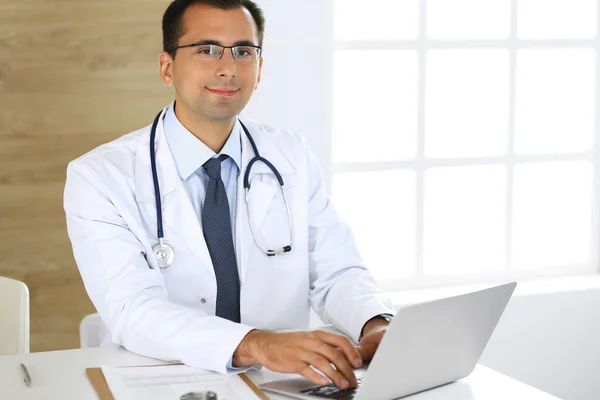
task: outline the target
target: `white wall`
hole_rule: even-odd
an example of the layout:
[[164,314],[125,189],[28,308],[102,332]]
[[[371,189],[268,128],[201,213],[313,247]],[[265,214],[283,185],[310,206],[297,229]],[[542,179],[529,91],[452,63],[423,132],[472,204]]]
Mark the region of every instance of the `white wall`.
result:
[[264,123],[288,129],[305,137],[309,147],[320,162],[323,169],[327,187],[331,189],[331,96],[332,88],[331,69],[333,54],[331,27],[331,0],[304,0],[300,2],[293,2],[278,0],[257,0],[258,4],[262,7],[266,18],[266,27],[263,51],[264,62],[262,80],[259,88],[241,115]]
[[563,292],[513,296],[481,359],[481,363],[493,369],[566,400],[600,400],[600,289],[589,289]]

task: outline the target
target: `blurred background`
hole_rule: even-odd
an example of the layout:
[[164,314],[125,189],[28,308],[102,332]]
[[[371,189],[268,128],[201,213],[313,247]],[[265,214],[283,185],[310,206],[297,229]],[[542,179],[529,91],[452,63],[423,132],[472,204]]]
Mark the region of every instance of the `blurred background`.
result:
[[[398,305],[508,279],[519,280],[519,286],[481,361],[486,365],[564,399],[594,399],[600,391],[600,363],[599,188],[598,61],[600,46],[598,0],[258,0],[266,15],[263,82],[242,116],[301,133],[321,163],[328,189],[341,215],[353,226],[360,252],[381,286]],[[66,163],[97,146],[150,123],[158,110],[172,100],[174,94],[159,81],[157,57],[161,49],[160,20],[169,0],[0,0],[0,275],[22,280],[29,286],[31,299],[31,352],[79,347],[79,321],[93,310],[75,265],[66,231],[62,200]],[[364,213],[365,204],[376,204]]]
[[168,1],[136,1],[0,0],[0,254],[0,275],[24,281],[30,289],[31,303],[31,351],[39,351],[78,347],[78,325],[84,315],[94,312],[76,267],[67,235],[62,201],[67,162],[99,145],[147,124],[151,114],[171,100],[171,93],[163,86],[158,74],[157,56],[162,47],[160,21]]

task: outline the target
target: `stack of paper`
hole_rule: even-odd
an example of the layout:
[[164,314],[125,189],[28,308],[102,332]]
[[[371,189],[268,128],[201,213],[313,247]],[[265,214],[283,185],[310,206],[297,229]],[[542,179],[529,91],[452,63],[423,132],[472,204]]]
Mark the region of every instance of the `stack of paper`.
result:
[[211,391],[216,393],[219,400],[260,399],[248,385],[237,375],[223,375],[182,365],[170,365],[166,366],[118,367],[102,367],[103,374],[115,400],[179,400],[182,395],[191,392]]

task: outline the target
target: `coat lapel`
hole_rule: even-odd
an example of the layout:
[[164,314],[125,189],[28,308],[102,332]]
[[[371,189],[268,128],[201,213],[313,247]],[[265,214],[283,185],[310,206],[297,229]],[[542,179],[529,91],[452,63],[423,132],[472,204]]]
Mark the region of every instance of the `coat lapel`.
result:
[[[156,135],[156,158],[162,206],[164,238],[168,244],[171,239],[169,235],[174,236],[187,247],[190,252],[195,255],[204,266],[214,275],[213,267],[203,234],[201,225],[198,219],[191,202],[180,178],[173,158],[164,134],[164,128],[163,119],[166,108],[164,109],[158,124]],[[136,158],[135,175],[137,202],[146,209],[151,210],[152,215],[147,220],[156,222],[156,212],[154,188],[151,170],[149,146],[150,131],[148,127],[148,133],[140,143],[136,152]],[[156,232],[156,225],[151,229]],[[175,259],[177,259],[177,248],[176,252]]]
[[[242,144],[242,169],[238,178],[238,190],[236,210],[236,246],[237,260],[241,273],[240,279],[243,283],[248,267],[249,250],[255,245],[248,219],[252,218],[253,226],[257,235],[268,211],[272,200],[281,191],[272,170],[265,164],[259,161],[253,164],[249,175],[250,189],[248,193],[248,206],[246,202],[246,196],[244,186],[244,178],[249,162],[256,156],[247,136],[242,130],[241,138]],[[276,133],[266,132],[264,128],[254,123],[244,123],[251,135],[261,156],[271,162],[283,177],[285,186],[285,175],[295,174],[296,170],[281,151],[275,146],[273,137]]]

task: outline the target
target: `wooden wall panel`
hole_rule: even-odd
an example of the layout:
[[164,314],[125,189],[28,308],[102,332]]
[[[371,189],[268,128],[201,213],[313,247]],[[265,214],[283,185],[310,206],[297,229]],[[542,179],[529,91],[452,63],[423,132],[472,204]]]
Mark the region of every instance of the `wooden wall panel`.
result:
[[40,351],[79,347],[78,326],[83,316],[94,311],[81,281],[67,236],[62,201],[66,166],[69,161],[99,145],[150,123],[158,110],[172,99],[172,92],[163,86],[158,74],[157,57],[161,47],[161,17],[170,0],[0,0],[0,255],[0,275],[22,280],[29,286],[31,297],[31,351]]

